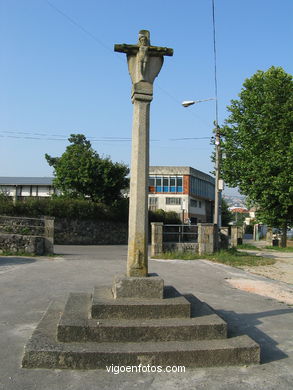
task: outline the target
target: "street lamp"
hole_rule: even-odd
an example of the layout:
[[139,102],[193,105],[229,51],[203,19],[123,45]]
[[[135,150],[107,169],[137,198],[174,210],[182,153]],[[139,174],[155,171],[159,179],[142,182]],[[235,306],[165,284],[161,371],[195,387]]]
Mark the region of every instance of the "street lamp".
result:
[[191,105],[203,102],[213,100],[217,100],[214,98],[209,98],[207,99],[200,100],[190,101],[184,101],[182,102],[182,106],[187,107],[189,107]]
[[[214,131],[215,135],[215,202],[214,211],[213,222],[219,229],[221,224],[220,215],[219,211],[221,206],[220,201],[221,192],[223,188],[223,182],[220,178],[220,128],[218,125],[217,119],[214,123],[215,127]],[[191,101],[183,101],[182,104],[183,107],[188,107],[194,104],[212,100],[218,100],[215,98],[209,98],[207,99]]]

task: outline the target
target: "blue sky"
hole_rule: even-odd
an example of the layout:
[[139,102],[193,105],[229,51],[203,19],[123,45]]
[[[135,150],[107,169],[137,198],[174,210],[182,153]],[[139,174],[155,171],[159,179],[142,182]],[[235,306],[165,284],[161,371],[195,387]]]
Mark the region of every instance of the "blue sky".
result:
[[[151,44],[174,48],[174,57],[167,57],[154,86],[154,99],[151,106],[150,165],[176,165],[191,166],[207,173],[213,169],[210,157],[213,148],[208,139],[181,141],[172,139],[188,137],[211,137],[215,117],[215,102],[211,101],[192,106],[186,109],[181,106],[182,101],[215,97],[214,86],[213,33],[212,26],[212,0],[150,0],[146,2],[129,0],[0,0],[0,176],[52,176],[52,171],[44,157],[45,153],[55,156],[61,155],[68,144],[67,138],[72,133],[81,133],[93,138],[92,144],[99,154],[130,164],[132,107],[130,99],[131,85],[124,54],[113,52],[114,43],[136,43],[139,29],[151,30]],[[293,39],[293,0],[215,0],[218,83],[219,124],[227,117],[226,107],[239,93],[245,78],[250,77],[259,69],[265,70],[272,66],[281,66],[289,73],[293,73],[292,43]]]

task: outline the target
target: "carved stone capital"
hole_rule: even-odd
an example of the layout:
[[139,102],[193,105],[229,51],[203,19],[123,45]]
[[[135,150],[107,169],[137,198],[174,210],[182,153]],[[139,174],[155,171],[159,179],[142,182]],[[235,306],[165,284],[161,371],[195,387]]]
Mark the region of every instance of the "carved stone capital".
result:
[[153,85],[150,83],[144,81],[140,81],[140,82],[133,84],[132,90],[132,94],[131,98],[133,103],[134,101],[135,100],[139,100],[149,102],[151,102],[153,98]]

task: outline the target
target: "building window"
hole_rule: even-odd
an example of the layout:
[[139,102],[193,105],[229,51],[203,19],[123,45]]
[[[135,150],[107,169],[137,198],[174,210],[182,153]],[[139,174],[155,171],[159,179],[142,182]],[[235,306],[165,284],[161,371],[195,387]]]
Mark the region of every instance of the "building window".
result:
[[200,200],[199,202],[199,208],[203,207],[202,206],[202,202]]
[[169,192],[169,177],[163,177],[163,192]]
[[156,197],[149,197],[149,210],[154,211],[158,210],[157,209],[157,202],[158,198]]
[[166,205],[181,205],[181,198],[175,197],[167,197],[166,200]]
[[149,205],[157,205],[157,197],[149,197]]
[[190,200],[190,206],[193,207],[197,207],[197,200],[191,199]]
[[183,178],[181,177],[177,177],[177,192],[183,192]]
[[151,192],[155,192],[174,193],[183,192],[183,188],[182,184],[183,180],[182,176],[150,176],[149,179],[149,185]]
[[161,177],[157,177],[156,179],[155,177],[155,186],[156,192],[162,192],[162,179]]
[[170,192],[176,192],[176,177],[170,177]]
[[190,182],[190,192],[195,195],[211,199],[214,199],[214,185],[211,183],[207,181],[192,176]]
[[149,186],[154,187],[155,185],[155,178],[153,177],[149,177]]

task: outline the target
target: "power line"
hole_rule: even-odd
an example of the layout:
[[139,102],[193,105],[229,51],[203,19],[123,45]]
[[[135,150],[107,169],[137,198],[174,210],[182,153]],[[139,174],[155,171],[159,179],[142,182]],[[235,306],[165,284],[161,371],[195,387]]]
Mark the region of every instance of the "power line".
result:
[[58,13],[61,15],[78,28],[91,38],[97,43],[104,48],[109,51],[112,52],[112,49],[94,35],[80,24],[75,20],[48,0],[45,0],[48,5]]
[[[74,19],[48,0],[45,0],[48,5],[58,13],[68,20],[68,21],[74,25],[84,33],[94,40],[95,42],[104,48],[108,51],[112,53],[112,48],[111,48],[93,34]],[[181,103],[178,98],[175,97],[169,92],[163,88],[158,84],[157,87],[159,89],[172,100],[177,104],[175,105],[181,104]],[[208,122],[193,112],[190,111],[190,115],[194,116],[201,121],[206,124],[208,124]],[[114,57],[124,62],[121,56],[116,56],[118,57]]]
[[213,41],[214,61],[214,78],[215,92],[215,96],[216,118],[216,122],[218,125],[218,93],[217,70],[217,66],[216,39],[216,35],[215,16],[215,9],[214,0],[212,0],[212,9],[213,29]]
[[212,138],[210,137],[184,137],[182,138],[174,138],[168,139],[172,141],[185,140],[204,140]]
[[[3,138],[27,139],[36,140],[42,140],[63,141],[68,141],[69,136],[60,134],[58,135],[54,134],[30,132],[0,130],[0,137]],[[87,136],[87,139],[93,142],[130,142],[132,138],[126,137],[99,137]],[[149,140],[152,142],[158,142],[163,141],[164,143],[167,139],[169,141],[202,140],[209,140],[211,137],[184,137],[180,138],[156,139]]]

